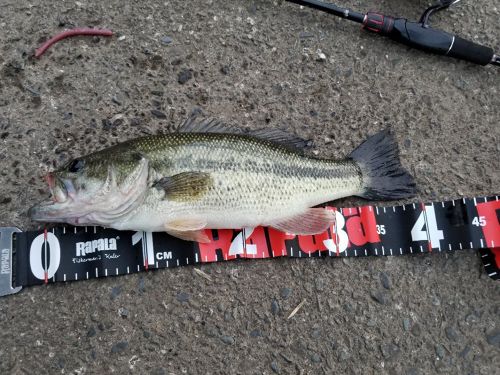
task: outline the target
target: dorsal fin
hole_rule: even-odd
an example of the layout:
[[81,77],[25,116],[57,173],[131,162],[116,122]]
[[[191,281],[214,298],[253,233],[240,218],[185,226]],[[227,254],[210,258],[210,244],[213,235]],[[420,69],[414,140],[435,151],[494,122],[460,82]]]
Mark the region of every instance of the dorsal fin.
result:
[[211,118],[200,120],[197,119],[196,116],[192,116],[187,119],[177,128],[177,132],[186,133],[213,133],[236,134],[242,134],[243,130],[236,127],[225,124],[218,120]]
[[256,130],[241,129],[234,126],[228,125],[216,119],[209,119],[197,120],[195,116],[191,116],[180,125],[177,129],[178,132],[187,133],[210,133],[233,134],[247,135],[286,146],[296,150],[302,150],[308,146],[308,141],[280,129],[272,128],[264,128]]
[[251,130],[246,134],[248,134],[257,138],[281,144],[285,146],[300,149],[305,149],[308,145],[308,141],[301,138],[293,134],[291,134],[283,130],[274,128],[264,128],[256,130]]

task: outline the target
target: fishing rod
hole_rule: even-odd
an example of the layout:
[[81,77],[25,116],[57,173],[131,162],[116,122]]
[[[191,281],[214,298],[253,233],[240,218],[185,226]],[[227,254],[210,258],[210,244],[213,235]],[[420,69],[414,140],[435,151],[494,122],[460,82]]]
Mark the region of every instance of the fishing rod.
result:
[[333,4],[317,0],[285,0],[292,3],[320,10],[364,25],[363,28],[368,31],[375,32],[412,47],[433,53],[452,57],[481,65],[486,65],[490,64],[500,66],[500,54],[495,54],[493,49],[473,42],[430,26],[429,22],[432,15],[460,1],[461,0],[441,0],[425,10],[418,22],[410,21],[404,18],[396,18],[377,12],[359,13],[347,8],[343,8]]

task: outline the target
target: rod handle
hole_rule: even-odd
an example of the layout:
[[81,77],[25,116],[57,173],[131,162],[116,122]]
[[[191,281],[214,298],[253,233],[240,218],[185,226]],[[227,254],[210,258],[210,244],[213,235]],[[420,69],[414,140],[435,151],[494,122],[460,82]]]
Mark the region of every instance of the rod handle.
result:
[[409,46],[440,55],[446,55],[481,65],[486,65],[492,62],[494,53],[493,49],[475,43],[462,38],[417,22],[411,22],[402,18],[395,18],[375,12],[368,12],[364,20],[364,29],[384,35]]

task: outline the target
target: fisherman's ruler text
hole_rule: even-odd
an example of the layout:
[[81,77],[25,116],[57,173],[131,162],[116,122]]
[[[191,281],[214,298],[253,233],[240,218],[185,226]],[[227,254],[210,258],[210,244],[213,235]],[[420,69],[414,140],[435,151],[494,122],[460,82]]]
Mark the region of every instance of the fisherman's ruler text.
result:
[[335,212],[335,222],[326,232],[315,235],[295,235],[280,232],[271,228],[258,227],[239,230],[206,230],[211,242],[204,244],[183,241],[163,233],[120,231],[95,227],[59,227],[43,231],[18,232],[12,228],[1,228],[0,247],[1,264],[0,277],[10,277],[12,290],[18,287],[62,281],[69,281],[127,274],[154,269],[174,267],[244,258],[256,259],[284,257],[302,258],[321,257],[391,256],[472,249],[479,249],[487,274],[495,280],[500,277],[500,199],[496,196],[429,203],[417,203],[389,207],[367,206],[348,208],[325,207]]

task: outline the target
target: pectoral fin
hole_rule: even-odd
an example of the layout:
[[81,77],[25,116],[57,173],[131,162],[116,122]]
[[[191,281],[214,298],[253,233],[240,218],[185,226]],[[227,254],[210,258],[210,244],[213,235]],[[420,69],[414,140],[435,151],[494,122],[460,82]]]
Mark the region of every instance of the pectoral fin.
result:
[[165,191],[165,198],[174,201],[192,201],[201,198],[213,183],[212,178],[209,173],[201,172],[184,172],[171,176],[161,178],[152,185]]
[[300,235],[308,235],[321,233],[327,230],[329,226],[334,223],[334,213],[323,208],[309,208],[306,212],[275,222],[267,224],[280,231]]
[[202,243],[206,243],[211,242],[209,238],[206,234],[204,230],[206,227],[206,222],[200,220],[194,219],[185,219],[183,220],[177,220],[169,222],[165,224],[165,229],[167,233],[173,236],[189,241],[193,241]]

